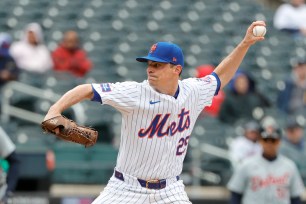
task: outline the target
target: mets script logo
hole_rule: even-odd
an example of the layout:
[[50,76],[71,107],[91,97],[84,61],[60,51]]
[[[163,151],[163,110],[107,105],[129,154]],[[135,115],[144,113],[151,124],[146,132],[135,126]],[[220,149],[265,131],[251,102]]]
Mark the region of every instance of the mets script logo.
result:
[[157,46],[157,44],[154,44],[151,46],[150,53],[152,53],[156,50]]
[[190,120],[189,111],[185,111],[184,107],[178,115],[179,120],[178,123],[174,122],[173,120],[168,127],[165,127],[166,124],[169,124],[168,120],[171,114],[169,113],[164,115],[160,114],[157,114],[153,119],[151,123],[147,128],[143,128],[139,130],[138,135],[139,137],[143,138],[147,136],[149,137],[147,138],[152,138],[155,134],[158,137],[168,136],[168,135],[172,136],[178,132],[182,132],[190,127]]

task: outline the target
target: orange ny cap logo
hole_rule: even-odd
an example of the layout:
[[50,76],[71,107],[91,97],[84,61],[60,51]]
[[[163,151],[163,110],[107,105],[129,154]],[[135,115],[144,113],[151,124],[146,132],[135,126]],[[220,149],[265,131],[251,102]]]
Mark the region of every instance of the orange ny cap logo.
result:
[[174,62],[176,62],[177,60],[174,56],[172,60]]
[[157,44],[153,44],[150,50],[150,53],[154,52],[156,50],[157,46]]

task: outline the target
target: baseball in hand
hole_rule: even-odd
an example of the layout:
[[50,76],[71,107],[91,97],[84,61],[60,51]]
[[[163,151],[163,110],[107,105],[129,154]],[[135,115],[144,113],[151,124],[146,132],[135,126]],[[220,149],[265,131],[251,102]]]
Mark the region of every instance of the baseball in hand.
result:
[[264,26],[255,26],[253,29],[253,35],[257,37],[261,37],[265,36],[266,32],[266,27]]

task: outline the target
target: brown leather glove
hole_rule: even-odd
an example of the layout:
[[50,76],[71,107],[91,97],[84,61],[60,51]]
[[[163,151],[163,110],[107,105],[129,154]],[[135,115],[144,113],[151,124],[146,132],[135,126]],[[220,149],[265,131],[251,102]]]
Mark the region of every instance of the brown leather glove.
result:
[[61,115],[41,122],[41,126],[42,128],[45,132],[53,134],[62,139],[76,143],[82,144],[86,147],[88,147],[92,146],[96,143],[98,136],[98,132],[94,129],[93,128],[80,126],[73,121]]

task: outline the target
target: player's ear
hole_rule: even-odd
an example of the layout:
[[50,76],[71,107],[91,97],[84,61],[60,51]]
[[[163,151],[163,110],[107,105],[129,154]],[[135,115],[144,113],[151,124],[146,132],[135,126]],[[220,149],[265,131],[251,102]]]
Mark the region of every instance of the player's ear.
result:
[[182,66],[180,65],[176,65],[175,68],[175,72],[179,74],[182,72]]

